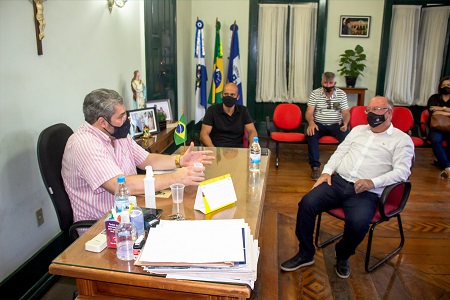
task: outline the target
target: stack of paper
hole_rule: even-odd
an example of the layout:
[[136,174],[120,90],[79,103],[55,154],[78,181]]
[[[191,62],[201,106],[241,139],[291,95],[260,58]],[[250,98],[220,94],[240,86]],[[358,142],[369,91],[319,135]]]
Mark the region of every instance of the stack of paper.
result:
[[232,219],[230,220],[202,220],[178,222],[174,221],[162,221],[157,227],[150,230],[145,246],[135,264],[143,267],[146,271],[157,274],[167,274],[168,278],[223,282],[243,283],[248,285],[253,289],[257,274],[257,265],[259,253],[258,241],[253,239],[248,225],[241,219]]

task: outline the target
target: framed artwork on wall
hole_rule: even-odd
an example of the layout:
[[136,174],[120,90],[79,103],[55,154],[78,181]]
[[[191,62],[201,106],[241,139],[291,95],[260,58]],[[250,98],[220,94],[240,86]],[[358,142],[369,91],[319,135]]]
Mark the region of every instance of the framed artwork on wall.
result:
[[173,121],[173,117],[171,109],[170,99],[163,99],[159,100],[155,100],[147,101],[146,103],[146,107],[155,107],[157,112],[162,110],[165,114],[166,116],[166,120],[171,121]]
[[369,37],[371,17],[369,16],[358,16],[340,15],[340,31],[339,33],[340,37],[368,38]]
[[150,107],[141,109],[134,110],[130,110],[127,112],[130,120],[130,129],[129,133],[133,139],[142,135],[146,132],[149,134],[154,134],[159,132],[159,124],[157,120],[155,107]]

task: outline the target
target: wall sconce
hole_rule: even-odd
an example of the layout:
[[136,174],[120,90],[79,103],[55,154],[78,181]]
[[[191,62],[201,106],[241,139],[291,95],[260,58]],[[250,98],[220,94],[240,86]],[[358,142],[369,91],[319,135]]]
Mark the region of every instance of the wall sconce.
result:
[[128,0],[107,0],[108,6],[110,13],[112,12],[113,5],[115,4],[120,8],[121,8],[125,5]]

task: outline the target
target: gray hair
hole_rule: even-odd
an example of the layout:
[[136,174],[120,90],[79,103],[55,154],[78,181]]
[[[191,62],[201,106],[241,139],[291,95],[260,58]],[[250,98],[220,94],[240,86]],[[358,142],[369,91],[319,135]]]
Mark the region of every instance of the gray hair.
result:
[[333,79],[335,79],[335,74],[332,72],[324,72],[322,75],[322,77],[328,80]]
[[83,110],[85,121],[92,125],[96,122],[99,117],[103,117],[109,121],[116,110],[113,108],[117,105],[123,105],[123,98],[116,91],[107,89],[97,89],[88,94],[85,98],[83,104]]

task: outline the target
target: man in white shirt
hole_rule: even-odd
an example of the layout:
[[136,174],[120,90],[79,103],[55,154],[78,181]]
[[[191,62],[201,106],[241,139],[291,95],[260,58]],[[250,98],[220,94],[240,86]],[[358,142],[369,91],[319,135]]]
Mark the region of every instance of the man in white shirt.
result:
[[314,225],[317,214],[335,207],[343,207],[346,215],[344,234],[342,238],[335,246],[336,260],[336,272],[339,277],[346,278],[350,275],[350,268],[348,262],[348,258],[355,253],[355,249],[363,240],[367,232],[377,206],[378,200],[385,186],[408,179],[414,154],[414,148],[411,137],[391,125],[393,105],[391,101],[384,97],[377,96],[370,101],[366,110],[369,125],[361,125],[354,128],[340,145],[324,167],[322,174],[314,185],[311,191],[306,194],[299,203],[296,227],[296,235],[299,240],[300,250],[295,256],[281,264],[281,269],[285,271],[294,271],[301,267],[313,264],[315,251],[313,240]]
[[319,139],[324,136],[334,136],[341,144],[348,132],[348,124],[350,116],[346,93],[340,89],[336,87],[335,74],[331,72],[325,72],[322,76],[321,87],[312,91],[307,105],[307,109],[305,114],[305,118],[308,123],[306,131],[308,146],[308,158],[311,169],[311,178],[316,181],[320,175],[319,146]]

